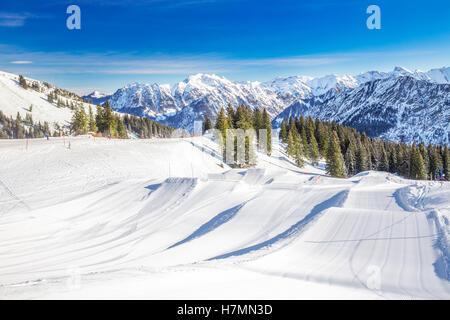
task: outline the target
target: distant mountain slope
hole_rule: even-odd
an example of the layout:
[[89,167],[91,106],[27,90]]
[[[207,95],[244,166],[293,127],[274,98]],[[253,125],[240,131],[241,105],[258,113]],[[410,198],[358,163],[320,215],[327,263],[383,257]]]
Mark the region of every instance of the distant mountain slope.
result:
[[371,137],[382,137],[390,140],[410,142],[450,143],[450,84],[438,84],[433,82],[417,79],[410,76],[401,76],[399,77],[387,77],[365,83],[355,88],[340,90],[332,90],[323,95],[297,102],[286,109],[275,118],[272,123],[274,127],[278,127],[283,119],[292,116],[308,116],[317,117],[323,120],[335,121],[366,132]]
[[134,83],[117,90],[110,98],[111,107],[117,111],[152,117],[172,126],[192,130],[194,121],[202,119],[205,114],[214,119],[220,109],[229,105],[236,107],[242,103],[253,109],[267,109],[272,118],[276,117],[281,112],[292,105],[306,103],[310,100],[319,101],[315,99],[329,92],[338,92],[348,89],[354,89],[366,83],[378,80],[395,79],[402,77],[408,77],[418,80],[423,80],[433,84],[448,84],[450,77],[450,68],[433,69],[427,72],[419,71],[411,71],[397,66],[392,72],[371,71],[354,76],[348,75],[341,76],[335,75],[330,75],[318,78],[304,76],[280,77],[267,82],[248,81],[244,82],[235,82],[216,75],[202,74],[193,75],[181,82],[172,85],[144,84]]
[[84,99],[90,101],[94,104],[96,105],[100,105],[103,104],[104,101],[110,99],[111,95],[105,94],[98,91],[93,91],[93,92],[87,95],[81,97]]

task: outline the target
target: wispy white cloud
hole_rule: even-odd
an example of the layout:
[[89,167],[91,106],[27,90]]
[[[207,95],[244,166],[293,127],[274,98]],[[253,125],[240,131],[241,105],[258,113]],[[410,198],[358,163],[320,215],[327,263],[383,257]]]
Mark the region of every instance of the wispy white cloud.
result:
[[20,60],[16,61],[12,61],[9,63],[14,64],[30,64],[34,63],[31,61],[23,60]]
[[182,55],[172,55],[156,54],[148,56],[143,56],[136,54],[100,53],[93,53],[79,54],[60,52],[49,53],[45,52],[34,52],[30,53],[17,50],[10,50],[11,52],[0,53],[0,66],[5,62],[17,64],[34,64],[30,67],[34,73],[76,74],[85,73],[157,75],[164,74],[219,73],[228,73],[236,71],[241,71],[246,68],[312,66],[331,64],[345,59],[344,57],[322,56],[302,56],[278,58],[244,59],[230,58],[222,55],[214,54]]
[[51,15],[45,14],[35,14],[27,12],[20,13],[8,12],[0,12],[0,27],[20,27],[24,26],[27,20],[30,19],[36,19],[47,18],[51,17]]
[[344,57],[322,56],[299,56],[295,57],[277,58],[259,59],[239,60],[238,63],[243,65],[252,66],[309,66],[324,65],[338,62],[347,60],[349,59]]
[[27,20],[27,15],[25,14],[8,13],[4,12],[0,12],[0,26],[7,27],[20,27],[24,25],[26,18]]
[[226,75],[249,73],[250,74],[254,71],[275,73],[281,70],[285,73],[291,70],[320,69],[324,70],[342,63],[346,64],[363,60],[371,60],[386,56],[392,57],[396,56],[400,59],[409,56],[421,56],[432,53],[429,51],[411,51],[360,52],[325,54],[319,54],[283,57],[265,58],[236,58],[218,54],[176,55],[158,54],[146,55],[135,53],[119,53],[115,52],[97,53],[39,52],[29,52],[17,47],[0,44],[0,69],[11,72],[17,73],[21,72],[26,73],[54,75],[88,75],[92,77],[103,75],[130,76],[126,78],[145,75],[172,76],[177,75],[184,76],[197,73],[212,73]]

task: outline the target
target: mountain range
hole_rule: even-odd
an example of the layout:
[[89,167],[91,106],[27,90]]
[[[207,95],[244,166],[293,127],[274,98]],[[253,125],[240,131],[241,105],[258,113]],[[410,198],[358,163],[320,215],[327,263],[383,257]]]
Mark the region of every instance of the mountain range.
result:
[[63,105],[83,103],[87,111],[88,105],[86,99],[95,104],[102,104],[107,98],[115,111],[122,113],[129,113],[149,117],[174,127],[193,130],[194,120],[202,120],[205,114],[214,119],[222,106],[245,104],[251,108],[266,108],[272,118],[273,127],[278,128],[284,118],[291,116],[308,116],[317,117],[323,120],[336,121],[366,132],[369,136],[410,143],[423,141],[427,143],[448,144],[450,140],[450,68],[433,69],[427,72],[413,71],[398,67],[390,72],[371,71],[354,76],[347,75],[341,76],[333,75],[317,78],[303,76],[281,77],[265,82],[250,81],[236,82],[216,75],[202,74],[193,75],[182,81],[173,85],[145,84],[134,83],[121,88],[111,95],[95,92],[82,98],[44,82],[27,78],[29,84],[37,84],[38,90],[26,90],[19,85],[17,75],[0,72],[0,110],[8,116],[16,116],[18,112],[24,117],[32,105],[34,120],[49,122],[51,126],[61,125],[68,126],[74,112],[69,108],[58,108],[56,102],[48,103],[48,93],[57,91]]
[[282,119],[288,116],[307,115],[325,120],[337,121],[364,131],[371,137],[377,136],[404,142],[421,141],[439,143],[449,143],[450,101],[450,67],[446,67],[427,71],[413,71],[396,66],[392,72],[369,71],[355,76],[349,75],[338,76],[334,74],[316,78],[305,76],[279,77],[267,82],[249,81],[234,81],[212,74],[201,74],[191,75],[183,81],[171,85],[132,83],[120,89],[110,96],[94,92],[85,98],[95,101],[108,99],[112,107],[115,111],[149,117],[174,127],[193,130],[194,120],[202,120],[205,114],[214,120],[220,108],[230,105],[234,107],[243,104],[253,109],[261,109],[266,108],[273,120],[273,125],[278,128]]
[[302,115],[316,117],[322,120],[335,121],[365,132],[369,137],[379,137],[394,141],[435,143],[442,144],[448,144],[450,140],[450,84],[440,84],[424,80],[418,80],[409,76],[402,77],[389,77],[366,82],[354,88],[349,88],[342,90],[331,90],[324,94],[295,102],[278,115],[272,122],[272,127],[279,127],[283,119]]

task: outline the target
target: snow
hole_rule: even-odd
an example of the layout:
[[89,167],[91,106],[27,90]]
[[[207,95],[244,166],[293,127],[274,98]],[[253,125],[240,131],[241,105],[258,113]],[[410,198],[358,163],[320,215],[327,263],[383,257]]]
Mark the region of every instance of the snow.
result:
[[295,167],[275,141],[272,157],[259,154],[257,168],[231,169],[219,159],[216,145],[207,137],[177,139],[121,140],[81,137],[30,140],[27,150],[25,140],[0,140],[0,299],[94,298],[161,299],[296,299],[300,298],[363,299],[450,299],[450,285],[447,276],[450,191],[450,184],[407,180],[383,172],[366,172],[348,179],[335,179],[326,176],[322,170],[308,164],[302,169]]
[[[16,117],[18,112],[24,120],[27,113],[32,115],[34,123],[47,121],[52,129],[56,123],[62,126],[69,126],[73,115],[73,111],[66,107],[58,108],[55,103],[52,104],[48,102],[47,95],[50,91],[44,87],[42,82],[35,79],[25,78],[31,86],[31,81],[36,81],[47,90],[41,93],[31,89],[26,90],[18,84],[18,75],[8,73],[0,71],[0,110],[8,116]],[[66,99],[69,103],[73,102],[76,104],[81,102],[66,98],[60,97],[65,105]],[[83,102],[84,107],[87,112],[90,105]],[[92,109],[95,115],[96,110],[95,106],[91,105]],[[31,114],[29,110],[31,104],[33,106]]]

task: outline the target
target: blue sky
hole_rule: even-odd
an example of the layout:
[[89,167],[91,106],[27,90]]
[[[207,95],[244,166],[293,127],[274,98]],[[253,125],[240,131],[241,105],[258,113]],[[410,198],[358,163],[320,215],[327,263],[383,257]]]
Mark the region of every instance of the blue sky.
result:
[[[81,93],[86,93],[95,89],[110,92],[131,82],[148,82],[171,83],[185,79],[188,75],[201,72],[221,75],[233,80],[253,80],[266,81],[277,76],[302,75],[320,76],[332,73],[341,74],[355,74],[374,69],[387,71],[398,65],[413,69],[428,69],[450,65],[450,4],[448,0],[409,1],[349,0],[272,1],[260,0],[128,0],[18,1],[0,4],[0,70],[27,75]],[[76,3],[81,9],[81,30],[68,30],[66,26],[66,7]],[[381,9],[381,30],[370,30],[365,26],[368,15],[365,8],[376,3]]]

